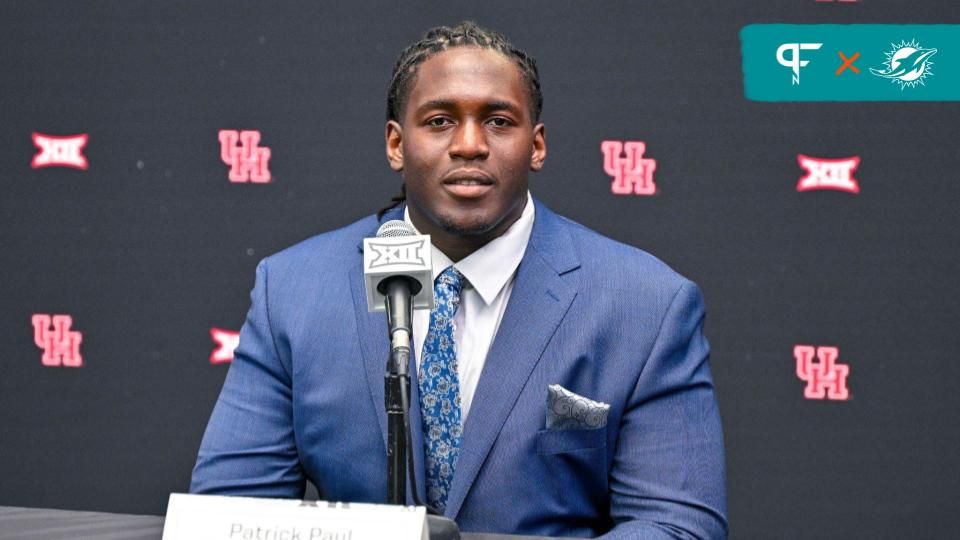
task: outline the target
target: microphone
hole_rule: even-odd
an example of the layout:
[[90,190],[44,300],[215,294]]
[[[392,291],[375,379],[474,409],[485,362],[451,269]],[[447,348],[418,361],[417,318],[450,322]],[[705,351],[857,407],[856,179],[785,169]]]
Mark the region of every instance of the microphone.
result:
[[405,359],[409,358],[410,340],[412,332],[412,309],[433,309],[432,255],[429,236],[417,234],[411,225],[402,220],[390,220],[380,227],[375,238],[364,238],[364,273],[368,311],[387,311],[388,325],[392,352],[399,353],[398,360],[404,357],[403,365],[397,367],[403,371],[406,367]]
[[[380,226],[376,238],[364,238],[364,277],[369,311],[386,311],[390,344],[390,350],[384,382],[384,401],[387,417],[387,499],[389,504],[404,505],[406,501],[406,483],[407,471],[413,472],[413,455],[408,412],[410,407],[409,398],[410,379],[408,366],[411,355],[412,309],[431,309],[433,305],[432,262],[429,236],[417,235],[413,227],[403,221],[391,220]],[[415,505],[423,505],[418,496],[415,476],[410,476]]]

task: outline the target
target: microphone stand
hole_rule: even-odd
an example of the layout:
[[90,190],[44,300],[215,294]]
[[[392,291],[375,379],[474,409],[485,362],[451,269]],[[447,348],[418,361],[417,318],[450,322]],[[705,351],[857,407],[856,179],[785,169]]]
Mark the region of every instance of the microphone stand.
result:
[[409,366],[410,352],[409,339],[412,333],[412,306],[410,300],[410,283],[404,279],[393,279],[387,285],[385,296],[388,320],[388,331],[392,331],[390,338],[391,347],[387,362],[385,378],[385,403],[387,418],[387,446],[388,504],[406,505],[406,490],[407,434],[405,418],[409,408],[409,402],[402,397],[409,396],[410,386]]
[[402,279],[394,279],[386,284],[385,298],[391,347],[386,366],[385,381],[385,403],[387,418],[387,448],[388,504],[406,506],[406,480],[409,468],[414,504],[427,507],[427,520],[431,540],[460,540],[460,535],[456,522],[441,515],[435,509],[419,500],[413,468],[412,443],[410,434],[409,417],[410,376],[409,372],[410,350],[410,338],[412,334],[412,306],[409,281]]
[[405,413],[401,396],[401,392],[409,393],[410,378],[408,374],[401,374],[396,368],[396,363],[392,353],[388,362],[385,378],[385,401],[388,425],[387,467],[388,481],[388,504],[401,505],[406,505],[406,435],[404,425],[404,417]]

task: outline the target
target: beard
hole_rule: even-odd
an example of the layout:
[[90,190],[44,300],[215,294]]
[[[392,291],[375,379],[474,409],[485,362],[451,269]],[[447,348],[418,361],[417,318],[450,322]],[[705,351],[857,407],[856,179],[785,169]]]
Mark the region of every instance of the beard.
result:
[[495,228],[496,224],[485,221],[479,217],[473,220],[459,221],[450,216],[439,216],[438,225],[446,232],[452,235],[464,237],[472,237],[485,235]]

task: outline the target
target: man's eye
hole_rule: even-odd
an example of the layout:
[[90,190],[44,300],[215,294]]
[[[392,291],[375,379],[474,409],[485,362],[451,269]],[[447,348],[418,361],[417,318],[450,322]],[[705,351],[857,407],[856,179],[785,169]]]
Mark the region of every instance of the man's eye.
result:
[[444,117],[435,117],[427,120],[426,125],[434,127],[438,127],[447,125],[451,123],[449,119]]
[[498,127],[506,127],[512,124],[507,118],[500,117],[492,117],[488,122]]

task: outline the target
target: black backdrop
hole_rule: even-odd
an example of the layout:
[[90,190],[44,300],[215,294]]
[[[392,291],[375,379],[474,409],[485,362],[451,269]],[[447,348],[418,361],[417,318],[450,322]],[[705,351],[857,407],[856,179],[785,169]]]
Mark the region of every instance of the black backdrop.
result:
[[[591,2],[432,2],[8,2],[0,6],[0,307],[0,504],[162,514],[170,491],[186,491],[196,450],[228,365],[211,363],[211,328],[240,330],[257,260],[292,243],[373,212],[398,191],[399,180],[386,166],[382,141],[384,100],[392,63],[401,48],[431,26],[471,19],[500,30],[538,59],[542,74],[549,155],[545,170],[532,178],[532,192],[555,210],[617,239],[649,250],[701,285],[706,295],[712,362],[726,435],[732,537],[930,537],[950,535],[960,493],[960,446],[958,380],[958,226],[960,105],[953,103],[756,103],[744,99],[738,32],[751,23],[960,23],[960,7],[949,1],[864,0],[854,3],[803,0]],[[614,196],[599,150],[603,140],[642,141],[657,164],[655,196]],[[797,344],[839,347],[839,362],[850,366],[848,401],[805,399],[792,351]],[[217,136],[222,129],[257,129],[272,152],[269,184],[230,183]],[[82,337],[82,368],[44,367],[31,324],[32,314],[69,314]],[[798,154],[827,158],[859,156],[859,195],[835,191],[797,192]],[[33,132],[51,135],[89,134],[87,171],[61,167],[31,168]]]

